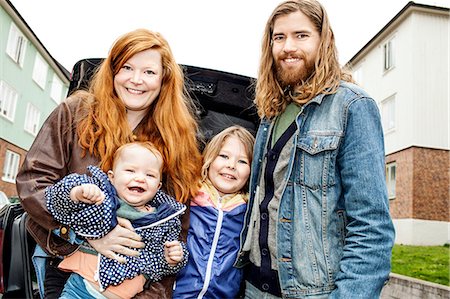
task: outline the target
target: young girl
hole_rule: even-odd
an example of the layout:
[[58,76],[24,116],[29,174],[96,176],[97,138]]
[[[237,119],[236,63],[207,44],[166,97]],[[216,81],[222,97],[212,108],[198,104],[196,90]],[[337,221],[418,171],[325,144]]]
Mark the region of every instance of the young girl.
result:
[[242,278],[242,270],[233,267],[239,248],[239,238],[244,219],[248,194],[248,184],[254,141],[253,135],[241,126],[232,126],[219,133],[208,143],[203,152],[202,187],[198,195],[191,200],[190,207],[190,224],[187,243],[190,254],[187,266],[178,274],[173,298],[235,298],[239,291]]

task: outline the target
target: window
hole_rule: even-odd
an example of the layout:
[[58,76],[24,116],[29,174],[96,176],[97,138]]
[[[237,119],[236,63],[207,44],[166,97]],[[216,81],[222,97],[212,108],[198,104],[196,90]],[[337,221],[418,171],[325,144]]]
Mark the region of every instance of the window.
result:
[[33,76],[32,77],[35,82],[43,89],[45,89],[46,85],[46,79],[48,70],[48,66],[47,64],[42,57],[38,54],[37,53],[35,60],[33,72]]
[[358,84],[362,86],[363,82],[362,66],[359,66],[358,68],[353,71],[353,78],[357,83]]
[[385,134],[386,133],[392,131],[395,129],[395,95],[392,96],[384,100],[381,104],[382,122]]
[[388,194],[388,198],[393,200],[396,196],[396,163],[388,163],[386,166],[386,182]]
[[27,40],[20,30],[18,29],[14,23],[11,23],[6,51],[9,56],[17,63],[22,67],[24,63],[25,52],[26,50]]
[[394,66],[394,52],[393,43],[394,45],[393,39],[391,39],[383,45],[384,59],[384,71],[386,71],[392,69]]
[[24,129],[28,132],[31,133],[35,137],[37,133],[39,128],[40,115],[40,111],[33,105],[29,103],[28,102],[26,114],[25,125]]
[[18,93],[10,86],[3,81],[0,81],[0,115],[11,121],[15,121],[14,120],[16,105],[18,97]]
[[62,92],[63,84],[56,74],[54,74],[53,77],[52,85],[51,90],[51,97],[58,105],[61,101],[61,96]]
[[2,180],[8,182],[14,183],[18,172],[19,167],[20,155],[12,151],[8,150],[6,150],[5,160],[4,164]]

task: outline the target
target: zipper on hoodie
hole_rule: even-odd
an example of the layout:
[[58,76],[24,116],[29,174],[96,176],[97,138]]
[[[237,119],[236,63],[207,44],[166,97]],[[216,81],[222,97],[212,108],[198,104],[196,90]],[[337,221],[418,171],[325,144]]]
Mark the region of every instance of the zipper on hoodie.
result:
[[220,235],[221,228],[223,220],[222,199],[222,197],[219,197],[218,206],[217,208],[218,212],[218,216],[217,223],[214,236],[213,241],[210,252],[206,269],[205,279],[202,290],[200,292],[197,298],[202,299],[208,289],[211,278],[212,267],[213,261],[217,246]]

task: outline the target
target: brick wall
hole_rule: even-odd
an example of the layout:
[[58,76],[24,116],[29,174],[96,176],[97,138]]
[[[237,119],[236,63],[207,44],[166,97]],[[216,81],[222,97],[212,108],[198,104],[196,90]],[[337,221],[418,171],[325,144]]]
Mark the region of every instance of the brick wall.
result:
[[449,174],[450,160],[449,151],[416,147],[412,147],[392,154],[386,157],[386,163],[396,162],[396,198],[390,201],[391,214],[394,219],[410,218],[419,219],[441,221],[450,221],[450,214],[449,212],[450,200],[449,188],[450,184]]
[[390,209],[392,217],[396,219],[409,218],[413,217],[413,180],[413,153],[412,149],[408,149],[386,156],[386,163],[396,162],[396,195],[395,199],[390,200]]
[[4,163],[5,158],[6,150],[9,150],[14,152],[18,154],[20,154],[20,165],[21,165],[27,152],[27,151],[24,150],[10,143],[3,139],[0,139],[0,190],[4,192],[8,197],[17,196],[17,192],[15,184],[13,183],[3,181],[1,178],[3,175]]
[[450,221],[449,209],[450,199],[449,188],[450,184],[449,177],[449,168],[450,164],[449,151],[443,150],[437,150],[422,148],[414,148],[414,177],[413,188],[414,200],[413,209],[414,213],[413,215],[415,219],[421,219],[441,221]]

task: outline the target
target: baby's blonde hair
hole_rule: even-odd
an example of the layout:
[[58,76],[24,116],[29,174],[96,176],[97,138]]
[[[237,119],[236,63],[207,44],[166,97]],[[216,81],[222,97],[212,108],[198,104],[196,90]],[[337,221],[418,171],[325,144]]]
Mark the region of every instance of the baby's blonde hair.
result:
[[125,149],[134,146],[142,147],[150,151],[158,160],[162,161],[160,170],[160,175],[162,175],[162,169],[164,164],[164,160],[162,155],[158,149],[154,146],[154,144],[148,141],[135,141],[133,142],[126,143],[120,146],[115,152],[113,156],[112,164],[111,164],[113,169],[114,168],[121,155],[124,150]]

